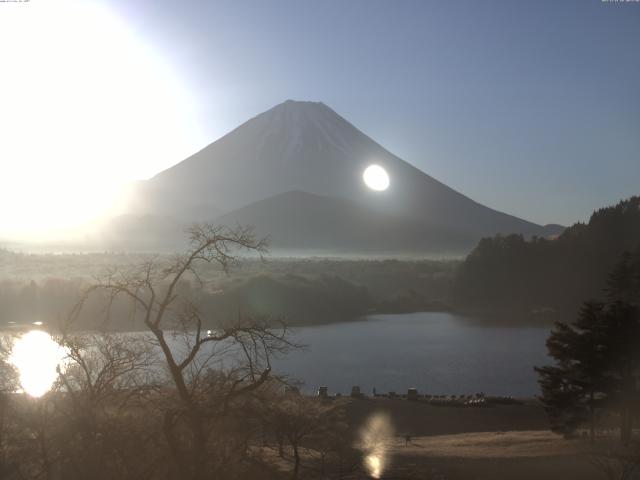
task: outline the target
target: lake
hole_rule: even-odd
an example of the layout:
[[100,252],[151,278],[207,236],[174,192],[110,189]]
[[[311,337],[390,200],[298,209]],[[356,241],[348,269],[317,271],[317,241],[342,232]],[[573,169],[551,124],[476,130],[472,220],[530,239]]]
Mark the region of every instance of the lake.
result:
[[[549,325],[498,324],[444,312],[424,312],[415,314],[373,315],[356,321],[297,328],[292,330],[292,340],[307,347],[271,361],[274,372],[303,382],[303,392],[312,393],[321,385],[326,385],[331,393],[349,394],[352,386],[358,385],[363,393],[370,395],[375,387],[378,393],[394,392],[405,393],[409,387],[416,387],[420,393],[456,395],[483,392],[497,395],[532,396],[540,393],[533,367],[552,363],[546,352],[545,342],[549,332]],[[43,358],[41,348],[35,347],[27,350],[39,359],[43,367],[56,368]],[[182,349],[182,342],[168,337],[175,353]],[[203,357],[208,355],[208,350],[202,352]]]
[[359,321],[293,329],[295,341],[308,345],[305,351],[297,351],[273,362],[275,372],[303,380],[305,393],[315,391],[319,385],[327,385],[330,393],[350,393],[352,385],[359,385],[363,393],[371,394],[374,386],[379,394],[390,391],[405,393],[408,387],[416,387],[420,393],[439,394],[469,394],[479,392],[498,395],[531,396],[538,394],[539,389],[533,367],[551,363],[544,344],[549,333],[549,325],[494,325],[467,317],[441,312],[425,312],[412,314],[371,316]]

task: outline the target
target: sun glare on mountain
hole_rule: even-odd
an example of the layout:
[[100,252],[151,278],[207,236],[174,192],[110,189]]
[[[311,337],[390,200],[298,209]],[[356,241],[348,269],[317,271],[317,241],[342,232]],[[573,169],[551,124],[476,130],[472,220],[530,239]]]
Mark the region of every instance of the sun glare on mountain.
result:
[[387,190],[390,184],[389,176],[385,169],[378,165],[372,164],[366,168],[363,174],[363,179],[367,187],[375,191],[383,191]]

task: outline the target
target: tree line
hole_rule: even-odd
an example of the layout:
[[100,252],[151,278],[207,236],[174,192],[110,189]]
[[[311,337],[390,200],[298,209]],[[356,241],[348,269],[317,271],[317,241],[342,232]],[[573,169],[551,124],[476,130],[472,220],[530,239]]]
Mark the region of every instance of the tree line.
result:
[[[323,275],[313,278],[307,278],[302,276],[261,274],[237,281],[232,280],[220,288],[207,282],[205,289],[193,279],[185,279],[180,286],[181,294],[190,296],[207,315],[207,326],[214,327],[240,312],[249,315],[283,317],[292,325],[307,325],[345,321],[367,314],[376,308],[376,303],[366,288],[333,275]],[[41,322],[53,326],[61,325],[68,311],[91,283],[81,279],[45,278],[38,281],[0,280],[0,325],[8,326]],[[107,298],[97,295],[87,300],[84,310],[75,327],[79,329],[91,329],[104,326],[97,315],[106,305]],[[127,306],[120,298],[110,303],[114,312],[108,325],[111,329],[123,331],[138,330],[143,327],[140,318],[130,319],[126,312]]]
[[454,303],[460,308],[479,311],[517,313],[554,313],[558,317],[575,314],[585,298],[602,299],[608,273],[624,252],[633,251],[640,247],[640,197],[635,196],[620,202],[616,205],[595,211],[587,224],[578,223],[566,229],[559,237],[551,239],[533,237],[529,241],[521,235],[503,235],[482,239],[458,269],[453,288]]
[[[182,279],[180,286],[182,294],[190,296],[207,315],[207,326],[216,326],[226,318],[242,312],[248,315],[282,317],[291,325],[310,325],[346,321],[372,313],[400,313],[448,308],[450,286],[454,267],[451,263],[396,261],[318,261],[269,259],[262,264],[257,260],[242,258],[227,278],[214,266],[204,266],[201,273],[205,288],[192,278]],[[54,275],[39,276],[36,280],[31,273],[25,278],[6,278],[0,280],[0,325],[27,324],[39,321],[52,326],[59,325],[78,298],[93,281],[88,275],[94,269],[88,257],[86,266],[76,258],[75,277],[58,276],[64,271],[50,269]],[[87,299],[82,317],[77,322],[78,328],[91,329],[102,327],[98,313],[105,307],[105,299],[99,295]],[[117,298],[111,305],[113,312],[109,325],[113,330],[127,331],[143,328],[139,319],[132,323],[127,314],[125,303]],[[102,270],[127,266],[121,258],[114,258],[114,264],[108,264],[108,257],[99,257],[96,261],[104,262]],[[134,263],[148,262],[148,257],[137,256]],[[168,257],[159,256],[154,261],[165,261]]]

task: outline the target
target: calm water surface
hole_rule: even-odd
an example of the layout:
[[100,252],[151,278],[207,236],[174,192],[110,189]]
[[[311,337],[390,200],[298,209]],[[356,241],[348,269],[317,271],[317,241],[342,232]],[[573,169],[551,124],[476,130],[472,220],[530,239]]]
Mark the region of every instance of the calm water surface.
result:
[[294,339],[308,346],[306,350],[294,352],[274,362],[274,371],[305,381],[304,390],[309,392],[321,385],[328,385],[330,393],[349,393],[352,385],[359,385],[364,393],[370,394],[374,386],[379,393],[393,391],[405,393],[408,387],[416,387],[421,393],[442,394],[464,394],[482,392],[501,395],[530,396],[540,393],[532,366],[549,364],[545,343],[549,330],[549,325],[525,326],[490,325],[481,321],[446,313],[425,312],[412,314],[371,316],[362,321],[300,328],[294,330]]
[[[353,385],[360,385],[362,393],[371,394],[374,387],[381,393],[391,391],[404,394],[409,387],[417,387],[420,393],[441,394],[466,394],[480,392],[503,395],[530,396],[540,393],[533,366],[549,364],[545,343],[549,330],[549,325],[497,325],[448,313],[424,312],[412,314],[371,316],[359,321],[309,327],[300,327],[293,330],[293,341],[308,346],[303,350],[295,351],[272,362],[274,371],[304,382],[303,390],[310,393],[322,385],[328,386],[330,393],[349,393]],[[50,367],[49,362],[42,358],[41,348],[32,348],[35,361],[29,362]],[[172,346],[176,352],[182,348],[176,343]]]

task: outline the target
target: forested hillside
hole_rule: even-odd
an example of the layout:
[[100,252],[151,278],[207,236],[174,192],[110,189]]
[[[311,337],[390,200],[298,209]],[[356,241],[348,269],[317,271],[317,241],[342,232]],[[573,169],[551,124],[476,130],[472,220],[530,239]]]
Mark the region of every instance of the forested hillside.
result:
[[[418,260],[414,261],[380,260],[286,259],[273,258],[263,262],[258,259],[246,258],[236,264],[228,276],[219,267],[211,266],[202,269],[202,289],[195,278],[185,279],[180,285],[181,291],[188,294],[201,307],[208,326],[214,326],[235,318],[241,313],[280,319],[291,325],[307,325],[350,320],[371,313],[400,313],[445,308],[450,302],[450,292],[457,261]],[[50,327],[65,321],[74,305],[91,282],[113,269],[127,269],[130,264],[146,260],[144,256],[115,254],[55,255],[29,255],[0,250],[0,327],[41,322]],[[94,297],[86,306],[86,313],[81,320],[82,328],[96,328],[104,316],[105,299]],[[117,302],[113,306],[109,327],[118,330],[139,329],[140,325],[130,321],[127,311]],[[169,257],[157,256],[158,261],[166,261]]]
[[499,311],[541,314],[574,314],[583,300],[603,297],[608,274],[619,261],[624,252],[632,252],[640,249],[640,197],[636,196],[620,202],[616,205],[595,211],[587,224],[578,223],[569,228],[555,239],[532,238],[529,242],[520,235],[498,236],[483,239],[459,268],[454,285],[454,296],[456,304],[463,308],[481,311]]

